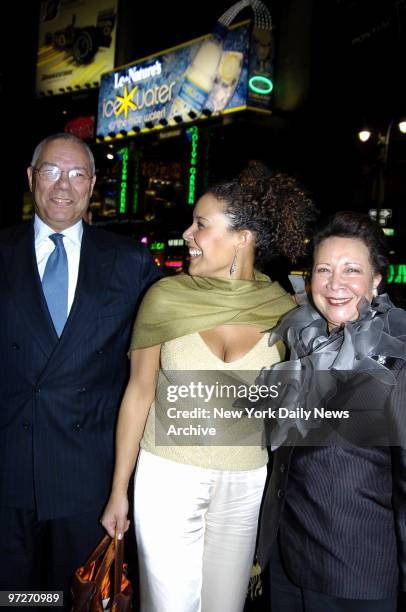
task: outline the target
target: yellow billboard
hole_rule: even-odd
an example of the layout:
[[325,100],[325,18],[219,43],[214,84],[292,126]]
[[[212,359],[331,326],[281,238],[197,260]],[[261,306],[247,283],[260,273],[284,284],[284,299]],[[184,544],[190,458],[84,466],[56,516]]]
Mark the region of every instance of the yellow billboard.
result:
[[117,0],[41,0],[36,81],[36,91],[38,96],[46,96],[65,93],[99,86],[101,74],[114,68],[114,64],[117,18]]

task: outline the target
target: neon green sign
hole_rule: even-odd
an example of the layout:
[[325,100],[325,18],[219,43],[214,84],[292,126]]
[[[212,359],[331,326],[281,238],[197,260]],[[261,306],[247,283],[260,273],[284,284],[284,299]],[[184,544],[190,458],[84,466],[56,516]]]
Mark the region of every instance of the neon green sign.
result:
[[256,93],[265,95],[271,93],[273,89],[273,82],[268,78],[264,76],[260,75],[255,75],[250,78],[248,84],[250,89]]
[[198,151],[199,131],[197,126],[193,126],[186,131],[191,137],[191,149],[189,167],[189,178],[188,201],[188,205],[192,205],[195,203],[196,181],[197,169]]
[[389,264],[388,269],[387,284],[406,284],[406,264]]
[[152,242],[150,246],[151,251],[152,250],[161,251],[165,249],[165,243],[163,242]]
[[128,175],[128,167],[129,151],[128,147],[124,147],[117,152],[122,156],[121,184],[120,187],[120,205],[119,212],[122,214],[126,212],[127,187]]
[[140,193],[140,172],[141,158],[141,154],[137,151],[135,158],[134,178],[133,189],[133,195],[132,211],[135,215],[138,210],[139,201]]
[[394,236],[395,234],[395,230],[392,228],[383,227],[383,233],[387,236]]

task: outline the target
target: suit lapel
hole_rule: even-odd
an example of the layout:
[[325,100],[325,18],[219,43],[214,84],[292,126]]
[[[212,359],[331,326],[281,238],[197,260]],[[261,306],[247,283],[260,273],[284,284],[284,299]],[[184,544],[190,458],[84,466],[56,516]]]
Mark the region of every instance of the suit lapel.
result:
[[22,318],[22,323],[29,332],[33,335],[43,351],[49,358],[58,340],[57,336],[50,318],[43,293],[36,260],[34,242],[34,233],[33,222],[24,226],[19,227],[16,233],[14,241],[10,243],[9,248],[4,250],[6,274],[8,278],[10,290]]
[[89,328],[97,315],[97,311],[100,307],[101,300],[113,269],[116,253],[116,249],[105,246],[99,234],[84,224],[84,228],[82,240],[78,278],[74,301],[64,329],[52,356],[52,360],[44,375],[61,366],[66,359],[75,349],[82,340],[84,334],[89,332]]

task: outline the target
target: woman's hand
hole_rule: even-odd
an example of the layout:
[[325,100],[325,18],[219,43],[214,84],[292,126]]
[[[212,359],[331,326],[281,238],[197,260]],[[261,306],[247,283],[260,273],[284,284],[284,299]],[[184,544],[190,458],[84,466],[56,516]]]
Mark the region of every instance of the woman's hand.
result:
[[120,540],[129,527],[128,512],[129,507],[127,494],[130,478],[135,466],[139,450],[139,444],[142,437],[150,408],[154,399],[156,384],[156,374],[159,369],[160,351],[160,345],[132,351],[131,356],[131,368],[130,377],[120,407],[116,431],[116,456],[111,495],[101,518],[101,523],[111,537],[116,535]]
[[101,523],[109,535],[114,538],[116,534],[118,539],[122,539],[124,532],[128,530],[130,522],[127,517],[128,515],[128,498],[126,494],[122,494],[112,493],[101,518]]

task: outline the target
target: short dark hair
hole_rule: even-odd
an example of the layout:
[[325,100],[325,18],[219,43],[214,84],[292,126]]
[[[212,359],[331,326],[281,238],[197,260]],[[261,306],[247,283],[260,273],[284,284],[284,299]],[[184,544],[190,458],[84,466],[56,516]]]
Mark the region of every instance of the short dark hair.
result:
[[251,230],[254,235],[255,261],[263,264],[273,258],[284,256],[293,262],[305,254],[306,248],[305,243],[309,222],[315,218],[315,207],[312,200],[294,177],[280,172],[272,172],[263,162],[251,160],[243,171],[234,179],[217,183],[206,191],[224,203],[224,212],[230,223],[230,229],[236,231],[246,229]]
[[362,241],[368,249],[370,262],[375,274],[381,274],[383,281],[386,277],[388,262],[388,250],[385,236],[380,225],[371,219],[365,214],[348,211],[342,211],[336,213],[329,217],[325,223],[321,225],[314,235],[312,241],[312,252],[313,254],[322,241],[330,237],[356,238]]

